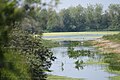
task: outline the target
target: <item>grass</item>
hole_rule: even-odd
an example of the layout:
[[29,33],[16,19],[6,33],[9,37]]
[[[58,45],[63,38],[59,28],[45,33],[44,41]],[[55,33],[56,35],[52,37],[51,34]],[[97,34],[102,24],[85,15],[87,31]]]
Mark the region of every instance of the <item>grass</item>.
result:
[[104,70],[110,73],[117,74],[119,74],[120,76],[120,71],[115,70],[111,70],[108,68],[107,68]]
[[11,50],[7,51],[9,52],[4,53],[4,68],[1,68],[0,71],[2,74],[0,76],[0,80],[31,80],[31,74],[29,72],[29,67],[27,63],[26,65],[27,60],[26,59],[23,55],[21,55],[18,53]]
[[110,80],[120,80],[120,76],[113,76],[115,77],[110,77]]
[[57,47],[61,45],[57,42],[50,40],[46,40],[42,39],[42,43],[45,47],[50,48]]
[[83,46],[88,47],[89,46],[93,46],[92,42],[90,40],[88,41],[65,41],[70,43],[67,45],[70,47]]
[[103,38],[114,42],[120,42],[120,33],[116,34],[103,36]]
[[93,46],[93,44],[91,40],[87,40],[89,41],[84,41],[83,44],[80,45],[85,46],[87,47],[90,46]]
[[117,71],[111,70],[107,68],[104,70],[110,73],[117,74],[118,76],[109,77],[110,79],[111,80],[120,80],[120,76],[118,75],[120,75],[120,71]]
[[70,35],[80,35],[84,34],[82,35],[89,34],[116,34],[120,32],[118,31],[101,31],[97,32],[59,32],[47,33],[43,33],[43,36],[57,36]]
[[70,78],[62,76],[50,75],[49,75],[47,79],[48,80],[84,80],[82,79],[74,78]]
[[91,59],[87,61],[83,64],[89,65],[96,64],[100,65],[99,64],[103,65],[107,65],[107,63],[105,63],[105,62],[101,60],[102,61],[96,61],[93,59]]

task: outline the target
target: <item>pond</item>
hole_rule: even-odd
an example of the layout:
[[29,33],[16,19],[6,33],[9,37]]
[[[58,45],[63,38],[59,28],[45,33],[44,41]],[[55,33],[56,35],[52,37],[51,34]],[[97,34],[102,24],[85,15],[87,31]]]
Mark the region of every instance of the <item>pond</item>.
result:
[[[68,47],[54,47],[56,48],[52,48],[52,51],[57,58],[53,64],[51,68],[52,71],[53,69],[53,72],[49,73],[53,75],[64,76],[75,78],[82,78],[86,80],[109,80],[109,77],[114,76],[116,76],[116,74],[112,74],[112,73],[105,72],[105,69],[107,65],[97,64],[86,65],[84,64],[78,68],[76,68],[76,66],[75,62],[79,60],[83,60],[85,62],[89,60],[90,59],[98,60],[99,59],[98,57],[100,56],[96,55],[98,56],[94,56],[94,58],[86,56],[80,56],[76,58],[70,58],[68,55]],[[74,47],[74,50],[88,50],[93,51],[96,49],[93,47],[85,47],[81,46],[83,47],[79,46],[81,47]]]
[[[119,76],[118,74],[114,74],[109,72],[110,71],[106,71],[106,68],[110,67],[110,68],[114,69],[113,64],[118,64],[118,62],[115,62],[115,61],[109,58],[106,59],[106,62],[111,63],[110,65],[102,63],[100,63],[102,58],[104,56],[96,53],[98,52],[96,48],[92,46],[84,47],[86,46],[81,45],[74,47],[66,46],[69,45],[71,40],[74,45],[75,41],[82,43],[80,42],[82,42],[90,40],[94,40],[108,34],[100,33],[101,34],[97,33],[98,34],[89,33],[81,34],[81,32],[78,36],[78,34],[75,35],[71,33],[71,35],[66,34],[68,35],[57,34],[56,36],[56,33],[54,35],[53,33],[51,37],[51,34],[47,36],[43,36],[43,38],[49,40],[58,41],[58,42],[63,45],[61,47],[57,47],[51,48],[51,51],[55,54],[53,55],[57,58],[53,63],[52,61],[52,65],[50,69],[53,71],[48,74],[50,74],[60,76],[64,76],[74,78],[82,78],[86,80],[111,80],[111,78],[109,77]],[[120,72],[120,65],[115,67],[115,71],[117,68]],[[92,64],[90,63],[93,62]],[[110,61],[112,60],[112,62]],[[109,33],[110,35],[110,32]],[[119,57],[118,58],[119,60]]]

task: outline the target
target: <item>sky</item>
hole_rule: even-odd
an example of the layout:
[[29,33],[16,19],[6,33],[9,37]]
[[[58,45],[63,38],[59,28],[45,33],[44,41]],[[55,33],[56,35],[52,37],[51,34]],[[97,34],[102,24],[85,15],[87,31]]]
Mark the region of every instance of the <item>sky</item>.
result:
[[120,0],[60,0],[60,4],[58,6],[56,10],[59,11],[64,8],[67,8],[71,6],[76,6],[80,4],[81,5],[84,7],[85,7],[89,4],[94,4],[92,5],[98,4],[102,4],[104,9],[107,9],[110,4],[120,4]]

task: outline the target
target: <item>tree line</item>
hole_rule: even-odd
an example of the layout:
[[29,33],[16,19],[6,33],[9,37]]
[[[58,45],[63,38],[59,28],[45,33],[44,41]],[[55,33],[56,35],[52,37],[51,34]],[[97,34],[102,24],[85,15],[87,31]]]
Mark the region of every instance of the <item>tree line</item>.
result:
[[81,6],[82,5],[79,5],[75,7],[70,7],[67,9],[63,9],[59,12],[57,12],[54,10],[49,9],[47,10],[45,9],[41,10],[41,14],[43,14],[43,15],[38,17],[40,22],[41,20],[43,21],[41,25],[43,25],[43,28],[44,32],[66,32],[87,31],[109,31],[107,30],[112,31],[119,31],[120,29],[120,4],[111,4],[109,5],[107,10],[104,10],[102,5],[101,4],[98,4],[94,5],[88,5],[86,8]]

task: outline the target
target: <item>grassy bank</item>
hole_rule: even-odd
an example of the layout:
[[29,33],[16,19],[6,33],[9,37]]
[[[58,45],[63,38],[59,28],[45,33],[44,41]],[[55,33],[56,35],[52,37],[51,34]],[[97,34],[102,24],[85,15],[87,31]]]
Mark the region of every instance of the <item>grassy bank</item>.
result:
[[110,35],[106,35],[104,36],[100,39],[96,39],[98,40],[93,41],[93,44],[100,50],[104,52],[111,53],[120,53],[120,49],[119,51],[120,45],[120,33],[116,34]]
[[107,68],[106,68],[105,72],[106,71],[110,73],[117,74],[119,76],[116,76],[110,77],[110,80],[120,80],[120,71],[114,71]]
[[96,61],[93,59],[89,59],[89,60],[84,63],[84,64],[89,65],[96,64],[100,65],[98,64],[103,65],[109,65],[102,60],[98,61]]
[[80,35],[84,34],[82,35],[89,34],[116,34],[120,32],[117,31],[102,31],[98,32],[59,32],[47,33],[43,33],[43,36],[56,36],[69,35]]
[[120,42],[120,33],[116,34],[103,36],[103,39],[109,40],[115,42]]
[[74,78],[70,78],[62,76],[50,75],[49,75],[47,79],[48,80],[84,80],[82,79]]
[[115,77],[110,77],[110,80],[120,80],[120,76],[113,76]]

